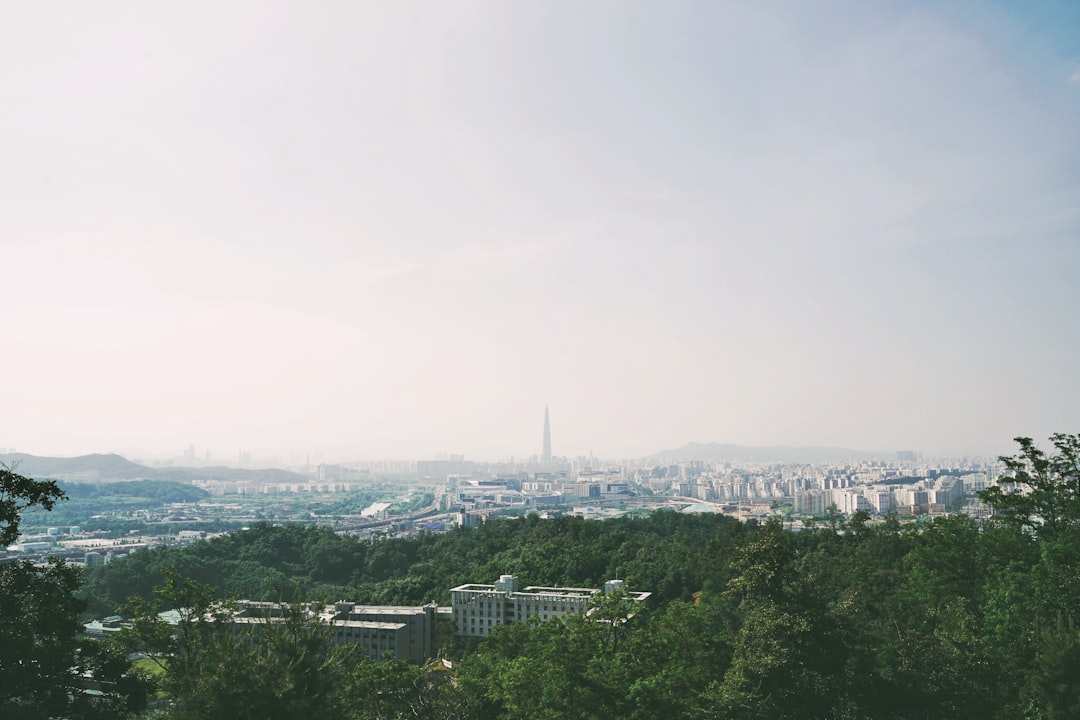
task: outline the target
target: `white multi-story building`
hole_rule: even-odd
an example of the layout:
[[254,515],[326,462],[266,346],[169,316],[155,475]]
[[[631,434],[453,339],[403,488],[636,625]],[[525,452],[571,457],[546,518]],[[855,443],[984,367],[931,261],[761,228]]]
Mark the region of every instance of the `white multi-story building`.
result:
[[823,515],[833,503],[833,490],[808,490],[804,491],[796,492],[794,498],[794,509],[796,513],[814,515]]
[[867,500],[874,512],[881,514],[887,514],[893,507],[893,492],[872,487],[865,490],[864,493]]
[[[512,575],[501,575],[499,581],[491,585],[473,584],[461,585],[451,590],[452,615],[458,635],[469,637],[485,637],[496,626],[524,621],[531,617],[536,617],[544,621],[569,614],[580,614],[587,609],[590,601],[602,592],[598,589],[530,586],[519,591],[517,578]],[[632,601],[642,602],[652,594],[647,592],[633,592],[628,594]],[[622,588],[622,581],[614,580],[605,584],[604,593]]]
[[954,476],[944,476],[936,479],[932,488],[928,490],[930,502],[941,505],[946,508],[951,508],[957,505],[962,501],[964,493],[963,482],[961,478]]
[[832,491],[833,504],[836,506],[838,511],[846,515],[850,515],[860,510],[870,510],[872,506],[866,497],[857,489],[851,488]]
[[979,473],[971,473],[964,475],[960,478],[963,483],[964,493],[973,494],[985,490],[990,484],[986,473],[981,472]]

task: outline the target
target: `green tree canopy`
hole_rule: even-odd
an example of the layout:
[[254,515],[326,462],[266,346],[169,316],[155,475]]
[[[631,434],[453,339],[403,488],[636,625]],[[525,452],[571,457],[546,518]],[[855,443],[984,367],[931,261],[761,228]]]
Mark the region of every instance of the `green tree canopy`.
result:
[[[74,594],[80,582],[79,570],[61,561],[51,559],[43,568],[28,561],[0,563],[0,717],[27,720],[54,718],[84,720],[127,717],[145,707],[147,682],[133,671],[124,653],[112,643],[82,638],[80,616],[84,605]],[[0,469],[0,540],[6,544],[18,538],[22,510],[36,506],[48,510],[64,495],[52,482],[31,480],[6,467]]]
[[1000,479],[998,484],[979,493],[979,497],[994,509],[996,514],[1007,523],[1030,529],[1043,538],[1053,538],[1066,529],[1080,526],[1080,434],[1055,433],[1050,439],[1055,451],[1050,455],[1037,447],[1032,439],[1027,437],[1014,438],[1021,448],[1018,454],[999,458],[1012,474]]
[[53,481],[36,481],[18,474],[14,469],[0,463],[0,545],[6,546],[18,539],[21,515],[24,510],[35,507],[51,510],[56,501],[64,499],[65,495]]

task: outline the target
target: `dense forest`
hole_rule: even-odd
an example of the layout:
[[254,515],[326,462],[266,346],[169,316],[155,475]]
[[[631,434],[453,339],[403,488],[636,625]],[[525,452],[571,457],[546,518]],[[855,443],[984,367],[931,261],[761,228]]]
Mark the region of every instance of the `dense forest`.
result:
[[320,528],[262,526],[180,550],[162,549],[139,554],[86,573],[85,593],[102,608],[133,594],[147,596],[166,581],[166,567],[212,587],[219,594],[265,599],[348,598],[364,603],[447,602],[450,587],[466,582],[491,582],[501,573],[515,573],[530,583],[595,586],[618,574],[632,589],[653,591],[652,605],[624,625],[617,645],[602,628],[579,618],[532,626],[506,627],[461,659],[459,689],[472,688],[479,717],[868,717],[899,718],[1076,717],[1077,705],[1064,714],[1046,709],[1080,694],[1079,663],[1065,662],[1080,652],[1080,635],[1072,624],[1080,604],[1080,535],[1072,529],[1046,539],[1007,526],[981,527],[965,515],[902,525],[894,519],[873,525],[862,516],[807,532],[786,531],[779,522],[743,523],[724,517],[663,511],[641,519],[599,521],[565,518],[545,522],[533,515],[435,535],[356,542]]
[[[1080,718],[1080,436],[1054,436],[1055,454],[1047,456],[1029,443],[1008,463],[1013,476],[984,495],[999,513],[987,524],[962,515],[915,522],[834,515],[813,529],[795,532],[778,521],[744,523],[721,516],[658,511],[647,517],[610,520],[515,518],[439,534],[355,540],[318,527],[261,525],[185,548],[149,550],[85,573],[80,592],[92,611],[111,611],[130,597],[127,609],[140,620],[128,639],[143,648],[158,648],[160,686],[174,701],[165,711],[170,717],[513,718],[1014,718]],[[198,619],[211,615],[217,600],[230,596],[279,600],[347,598],[362,603],[447,603],[449,588],[465,582],[490,582],[505,572],[517,575],[527,584],[597,586],[617,575],[631,589],[653,592],[648,607],[635,607],[602,595],[592,614],[497,628],[489,638],[465,645],[453,643],[451,628],[439,635],[446,662],[422,669],[397,662],[373,663],[327,644],[317,628],[297,621],[254,642],[221,631],[226,623],[194,622],[184,638],[162,634],[155,613],[165,607],[199,608]]]
[[82,593],[93,615],[109,614],[132,595],[150,598],[154,588],[164,583],[164,569],[171,566],[184,576],[212,586],[222,596],[291,601],[295,598],[347,599],[366,604],[449,603],[449,589],[465,582],[491,582],[503,573],[516,574],[529,584],[595,586],[618,576],[666,601],[675,599],[692,600],[695,592],[724,580],[725,557],[750,527],[720,515],[685,515],[663,510],[648,517],[592,521],[576,517],[542,520],[537,516],[494,520],[478,528],[460,528],[441,534],[423,532],[413,537],[377,537],[365,540],[336,535],[330,528],[302,525],[272,526],[265,523],[183,548],[155,548],[85,571]]

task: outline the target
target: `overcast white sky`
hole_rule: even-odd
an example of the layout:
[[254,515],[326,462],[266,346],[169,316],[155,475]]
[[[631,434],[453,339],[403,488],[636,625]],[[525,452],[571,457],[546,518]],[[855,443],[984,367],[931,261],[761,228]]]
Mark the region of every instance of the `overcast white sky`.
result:
[[650,2],[583,0],[530,2],[12,2],[0,8],[0,444],[37,455],[103,452],[174,455],[190,444],[218,455],[320,453],[327,459],[429,457],[442,450],[484,460],[539,453],[544,404],[550,405],[555,454],[629,458],[694,441],[815,445],[957,454],[1010,452],[1011,437],[1080,430],[1080,4],[1018,2]]

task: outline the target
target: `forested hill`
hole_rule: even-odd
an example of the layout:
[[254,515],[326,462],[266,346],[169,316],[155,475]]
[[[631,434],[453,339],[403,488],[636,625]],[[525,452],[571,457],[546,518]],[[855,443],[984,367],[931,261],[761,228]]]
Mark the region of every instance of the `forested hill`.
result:
[[203,489],[186,483],[160,480],[133,480],[124,482],[96,483],[61,482],[57,483],[70,501],[94,501],[96,507],[106,507],[113,498],[137,498],[145,502],[149,508],[172,503],[192,503],[209,498],[209,492]]
[[[149,550],[86,572],[84,591],[95,613],[108,613],[130,593],[148,597],[167,564],[223,594],[266,599],[347,598],[363,603],[447,603],[449,588],[468,582],[491,582],[504,573],[516,574],[525,584],[593,586],[618,575],[632,589],[654,592],[651,607],[607,626],[577,618],[501,628],[455,664],[456,682],[434,685],[401,669],[369,672],[371,688],[412,677],[392,692],[402,711],[385,717],[536,718],[896,718],[1075,718],[1080,707],[1075,657],[1080,657],[1080,536],[1074,526],[1038,535],[1010,525],[981,526],[964,515],[902,526],[894,520],[871,526],[863,515],[809,532],[789,532],[779,522],[743,523],[718,515],[685,515],[663,510],[645,518],[599,521],[565,518],[548,521],[534,517],[500,520],[439,535],[357,541],[318,527],[262,525],[186,548]],[[430,714],[443,704],[461,709],[459,714]]]
[[44,457],[21,453],[0,454],[0,463],[17,470],[20,474],[34,478],[86,479],[91,480],[105,479],[122,480],[153,477],[155,470],[132,462],[116,454],[96,454],[71,457]]
[[273,526],[264,524],[182,548],[159,548],[141,552],[86,572],[84,589],[92,614],[109,614],[131,594],[149,598],[153,587],[163,582],[162,567],[175,566],[181,574],[212,586],[222,595],[271,600],[292,599],[298,591],[307,596],[346,597],[361,603],[390,604],[449,603],[449,588],[468,582],[492,582],[504,573],[516,574],[525,584],[599,587],[605,580],[620,577],[664,600],[691,598],[722,565],[706,561],[702,553],[722,557],[747,528],[734,520],[720,515],[686,515],[664,510],[644,518],[622,518],[601,522],[572,517],[541,521],[537,516],[492,521],[474,529],[460,528],[444,534],[423,533],[415,537],[363,540],[339,536],[328,528],[303,525]]
[[141,479],[180,482],[191,482],[197,480],[223,480],[280,483],[285,482],[307,482],[310,477],[279,468],[232,468],[223,466],[150,468],[130,461],[116,454],[96,454],[61,458],[36,456],[23,453],[0,454],[0,464],[31,478],[60,480],[71,482],[122,481]]

